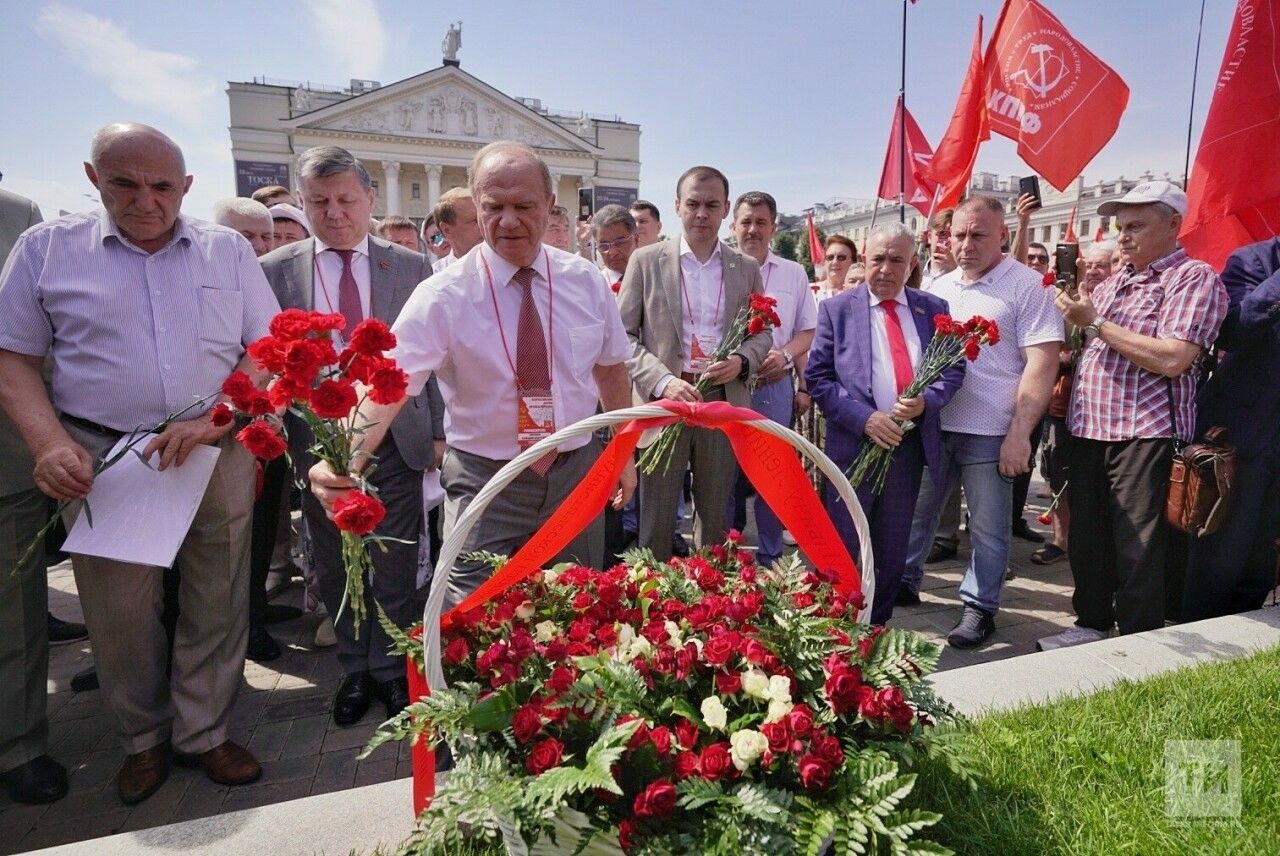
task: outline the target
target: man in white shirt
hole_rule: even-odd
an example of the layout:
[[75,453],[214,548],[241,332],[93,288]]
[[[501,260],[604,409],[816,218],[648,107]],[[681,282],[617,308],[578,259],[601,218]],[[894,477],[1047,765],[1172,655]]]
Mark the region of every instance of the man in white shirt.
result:
[[433,218],[450,247],[449,253],[432,264],[432,271],[438,273],[465,255],[483,240],[476,207],[468,187],[457,187],[443,193],[433,210]]
[[[768,329],[749,337],[725,359],[713,359],[734,318],[747,306],[751,292],[764,292],[758,263],[718,240],[718,230],[729,208],[728,181],[721,171],[704,165],[687,169],[677,183],[676,209],[683,225],[682,237],[638,249],[629,261],[618,300],[623,322],[635,350],[628,366],[637,394],[646,400],[661,398],[691,402],[720,399],[745,408],[751,400],[744,381],[762,364],[773,342]],[[688,428],[682,431],[666,466],[642,478],[639,543],[662,561],[670,557],[677,504],[685,470],[691,463],[696,511],[694,534],[698,547],[720,543],[727,531],[726,510],[735,471],[727,437],[714,429]],[[704,378],[706,395],[695,385]]]
[[[451,530],[477,493],[501,467],[534,442],[594,414],[599,404],[610,410],[630,407],[631,397],[625,362],[631,351],[613,296],[600,272],[587,260],[541,244],[554,201],[549,169],[530,147],[502,140],[480,149],[472,163],[472,191],[485,240],[410,297],[393,328],[399,342],[391,355],[409,376],[409,393],[418,392],[435,372],[448,408],[445,422],[448,444],[442,467],[447,531]],[[589,437],[570,440],[528,468],[494,500],[468,536],[464,550],[512,555],[539,529],[585,475],[600,453],[599,440]],[[358,417],[366,427],[361,444],[375,448],[403,404],[381,405],[364,402]],[[449,577],[446,604],[457,604],[493,571],[488,564],[460,563]],[[603,559],[600,519],[568,545],[562,556],[599,567]],[[318,463],[311,471],[313,493],[329,508],[351,483]],[[622,508],[636,486],[634,466],[628,463],[612,503]]]
[[972,554],[959,592],[964,608],[960,621],[948,636],[948,643],[961,649],[980,646],[992,632],[1008,562],[1013,479],[1030,468],[1030,435],[1045,413],[1057,368],[1058,343],[1062,340],[1062,325],[1049,293],[1035,272],[1001,253],[1001,246],[1009,238],[1000,201],[977,195],[962,202],[955,211],[951,232],[958,269],[933,283],[930,292],[948,302],[953,319],[963,322],[978,314],[999,324],[999,344],[984,346],[978,358],[968,364],[962,386],[941,413],[943,451],[939,465],[922,488],[913,520],[905,577],[917,572],[933,540],[944,503],[957,482],[962,484],[968,501]]
[[[751,396],[751,408],[788,428],[796,412],[804,412],[810,405],[809,394],[803,382],[804,365],[817,323],[817,310],[804,268],[797,263],[777,256],[769,249],[776,229],[777,208],[775,199],[768,193],[754,191],[741,195],[735,202],[732,229],[740,250],[759,263],[765,294],[777,300],[776,310],[783,324],[772,329],[772,346],[756,374],[756,386]],[[771,566],[780,556],[783,548],[781,521],[757,494],[755,510],[759,564]],[[738,476],[732,503],[745,505],[747,486],[745,478]]]

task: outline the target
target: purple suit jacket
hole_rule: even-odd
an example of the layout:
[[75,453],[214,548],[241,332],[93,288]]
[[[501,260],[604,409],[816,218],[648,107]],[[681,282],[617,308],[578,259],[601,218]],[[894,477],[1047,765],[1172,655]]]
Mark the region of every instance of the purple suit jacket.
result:
[[[817,327],[809,355],[805,377],[814,402],[821,408],[826,420],[825,452],[841,469],[847,469],[856,457],[863,441],[866,421],[876,409],[872,386],[871,302],[868,286],[864,284],[820,303]],[[927,466],[936,470],[940,456],[940,411],[960,387],[964,373],[964,364],[949,368],[924,391],[925,412],[917,421]],[[909,287],[906,296],[923,350],[934,337],[934,315],[950,313],[946,300]]]

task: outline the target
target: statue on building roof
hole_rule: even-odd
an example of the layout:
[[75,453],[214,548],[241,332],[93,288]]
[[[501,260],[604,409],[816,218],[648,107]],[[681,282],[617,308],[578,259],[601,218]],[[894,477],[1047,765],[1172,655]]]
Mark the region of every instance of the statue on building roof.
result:
[[461,34],[462,22],[458,21],[455,25],[450,26],[442,42],[443,61],[457,63],[457,53],[462,44],[461,39]]

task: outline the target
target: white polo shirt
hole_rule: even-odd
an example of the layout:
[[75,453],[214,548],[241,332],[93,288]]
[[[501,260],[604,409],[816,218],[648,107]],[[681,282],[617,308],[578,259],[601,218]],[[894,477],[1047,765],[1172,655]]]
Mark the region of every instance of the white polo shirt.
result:
[[782,323],[772,329],[774,349],[781,349],[799,332],[815,330],[817,320],[817,310],[804,268],[796,262],[782,258],[769,251],[760,269],[765,294],[777,300],[776,310]]

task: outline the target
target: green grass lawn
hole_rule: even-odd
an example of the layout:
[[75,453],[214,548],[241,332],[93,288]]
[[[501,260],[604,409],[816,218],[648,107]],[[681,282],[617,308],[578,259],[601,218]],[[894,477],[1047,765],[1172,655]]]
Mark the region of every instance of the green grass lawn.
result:
[[[1126,683],[1090,696],[989,716],[973,722],[964,744],[978,779],[974,790],[939,768],[923,769],[910,804],[942,813],[945,819],[927,835],[961,854],[1223,854],[1280,854],[1280,647],[1246,659],[1191,668],[1138,683]],[[1174,817],[1166,813],[1165,768],[1166,740],[1239,740],[1242,798],[1239,817]]]

